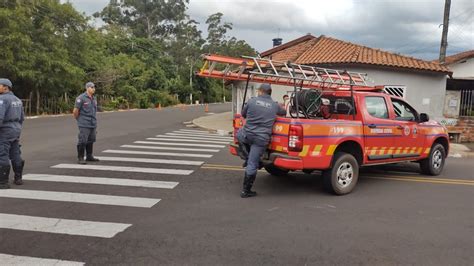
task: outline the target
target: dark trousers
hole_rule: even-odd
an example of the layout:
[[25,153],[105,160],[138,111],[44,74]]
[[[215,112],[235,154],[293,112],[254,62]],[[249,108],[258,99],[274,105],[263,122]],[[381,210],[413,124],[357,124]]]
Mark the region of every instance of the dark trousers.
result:
[[10,159],[13,165],[20,165],[22,161],[21,152],[20,148],[19,141],[18,139],[12,141],[10,140],[1,140],[0,138],[0,166],[9,166],[10,164]]
[[259,167],[261,157],[265,151],[268,145],[269,141],[265,140],[260,137],[249,134],[245,134],[242,129],[237,136],[239,142],[244,144],[249,148],[247,161],[247,165],[245,171],[248,176],[256,175],[257,171]]
[[78,145],[85,145],[93,143],[96,141],[96,128],[93,128],[79,127],[78,141]]

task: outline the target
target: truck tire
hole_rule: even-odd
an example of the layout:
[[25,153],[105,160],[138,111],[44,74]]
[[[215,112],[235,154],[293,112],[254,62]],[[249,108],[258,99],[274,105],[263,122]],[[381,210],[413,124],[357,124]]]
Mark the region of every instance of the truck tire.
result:
[[289,170],[279,168],[272,164],[268,164],[264,166],[265,170],[270,174],[274,176],[284,176],[288,174]]
[[420,161],[420,168],[422,173],[426,175],[430,175],[435,176],[439,175],[442,171],[445,163],[446,156],[446,152],[444,146],[439,143],[436,143],[432,146],[429,157]]
[[347,153],[339,152],[334,155],[333,160],[332,168],[324,171],[322,176],[323,178],[323,185],[326,191],[333,193],[337,195],[342,195],[350,193],[353,190],[357,183],[359,174],[359,166],[357,161],[353,155]]

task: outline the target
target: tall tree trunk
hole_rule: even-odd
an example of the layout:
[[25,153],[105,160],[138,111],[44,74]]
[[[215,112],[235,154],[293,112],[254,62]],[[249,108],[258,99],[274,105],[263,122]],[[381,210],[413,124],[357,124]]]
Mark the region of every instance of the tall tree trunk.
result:
[[36,113],[38,116],[40,109],[40,94],[39,89],[36,89]]
[[28,114],[26,115],[32,115],[32,105],[33,95],[33,91],[30,91],[29,95],[28,108]]

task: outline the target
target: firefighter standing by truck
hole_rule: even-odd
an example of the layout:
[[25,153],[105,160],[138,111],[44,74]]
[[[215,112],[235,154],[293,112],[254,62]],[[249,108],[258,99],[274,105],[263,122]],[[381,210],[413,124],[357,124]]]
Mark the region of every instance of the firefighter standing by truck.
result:
[[258,96],[249,100],[242,110],[242,116],[246,119],[246,123],[243,128],[239,131],[237,137],[241,143],[248,147],[248,157],[246,163],[245,175],[243,185],[243,189],[241,193],[241,197],[244,198],[256,196],[256,192],[250,190],[256,178],[257,171],[259,167],[261,157],[268,145],[271,139],[272,129],[277,115],[285,115],[286,112],[277,102],[273,101],[271,97],[272,89],[270,84],[262,84],[258,90]]
[[8,189],[9,187],[10,159],[11,161],[14,173],[15,184],[19,185],[23,184],[22,179],[22,173],[24,165],[21,155],[19,140],[21,133],[24,116],[23,106],[21,100],[16,97],[11,91],[12,87],[12,83],[10,80],[1,78],[0,81],[0,189]]

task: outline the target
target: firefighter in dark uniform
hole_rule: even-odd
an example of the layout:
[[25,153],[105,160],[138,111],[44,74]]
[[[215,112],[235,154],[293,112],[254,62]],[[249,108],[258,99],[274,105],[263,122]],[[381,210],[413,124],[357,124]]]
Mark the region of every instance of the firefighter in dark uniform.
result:
[[255,97],[249,100],[241,112],[243,117],[246,118],[246,122],[243,128],[238,133],[237,137],[240,143],[249,148],[246,164],[245,175],[243,185],[243,189],[241,193],[241,197],[244,198],[256,196],[256,192],[250,190],[256,178],[257,170],[259,169],[261,157],[270,142],[273,125],[276,119],[277,115],[286,115],[286,112],[277,102],[273,101],[271,97],[272,89],[270,84],[262,84],[258,90],[258,97]]
[[[75,103],[75,107],[73,111],[73,115],[77,121],[77,123],[79,130],[78,141],[77,145],[78,161],[79,164],[86,164],[86,161],[91,162],[95,162],[100,160],[93,157],[93,144],[96,140],[96,135],[97,121],[96,117],[97,107],[97,102],[94,96],[95,92],[95,86],[93,82],[89,82],[85,84],[86,92],[85,92],[77,97]],[[86,153],[86,158],[84,161],[84,153]]]
[[19,142],[24,116],[22,101],[11,92],[12,84],[10,80],[1,78],[0,81],[0,189],[8,189],[9,187],[10,159],[14,173],[15,185],[22,185],[22,175],[24,164],[24,160],[22,160]]

